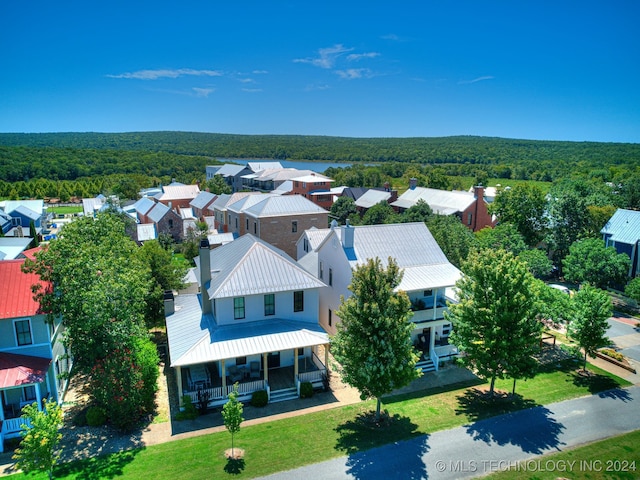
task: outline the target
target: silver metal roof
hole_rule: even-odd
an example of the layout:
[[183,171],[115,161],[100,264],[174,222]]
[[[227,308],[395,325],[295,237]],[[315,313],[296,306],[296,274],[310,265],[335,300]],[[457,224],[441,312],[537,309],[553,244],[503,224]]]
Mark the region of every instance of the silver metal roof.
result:
[[618,209],[601,230],[602,234],[611,234],[611,240],[619,243],[634,244],[640,240],[640,211],[636,211],[624,209]]
[[157,237],[156,233],[155,224],[152,223],[148,224],[137,224],[137,241],[143,241],[152,240]]
[[320,288],[326,285],[299,266],[296,262],[283,252],[249,233],[233,241],[210,251],[211,279],[208,291],[210,299],[231,297],[288,291]]
[[133,207],[138,214],[145,215],[152,209],[156,202],[147,197],[143,197],[134,203]]
[[329,343],[328,334],[316,324],[309,322],[303,322],[280,319],[265,320],[247,323],[217,326],[211,315],[202,315],[199,295],[178,295],[175,300],[175,312],[166,318],[168,340],[172,367],[185,366],[239,357],[325,344]]
[[201,210],[203,209],[214,200],[216,199],[216,195],[206,191],[202,191],[190,202],[190,206]]
[[281,216],[308,214],[316,214],[329,213],[325,210],[301,195],[268,195],[265,199],[250,206],[244,210],[245,214],[255,218]]
[[155,223],[159,222],[170,210],[168,206],[158,202],[153,207],[147,214],[148,219]]
[[406,209],[416,204],[419,200],[423,200],[431,207],[434,212],[447,215],[453,213],[466,210],[474,201],[475,197],[473,193],[462,191],[450,191],[419,187],[415,187],[414,189],[410,189],[405,192],[394,202],[390,205]]
[[391,197],[391,193],[386,191],[370,189],[355,201],[355,205],[359,207],[366,208],[370,208],[375,205],[381,202],[385,202]]

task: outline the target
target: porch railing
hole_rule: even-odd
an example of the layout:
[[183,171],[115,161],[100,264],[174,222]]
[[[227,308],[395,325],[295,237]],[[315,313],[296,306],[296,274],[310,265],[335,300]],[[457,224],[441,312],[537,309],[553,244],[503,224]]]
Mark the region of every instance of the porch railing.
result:
[[440,307],[435,309],[431,308],[420,310],[412,311],[413,315],[411,319],[415,323],[419,323],[431,321],[436,320],[440,320],[444,318],[444,312],[447,311],[447,307]]
[[[225,403],[229,394],[233,391],[233,385],[227,385],[224,389],[221,387],[206,388],[199,391],[192,391],[184,393],[189,396],[193,403],[198,403],[198,392],[202,392],[209,397],[208,403],[213,406]],[[238,386],[239,399],[243,400],[250,397],[254,391],[262,390],[266,390],[266,382],[263,380],[250,381],[252,382],[240,383]]]
[[[4,438],[11,438],[20,437],[21,425],[25,423],[25,419],[21,417],[15,417],[17,418],[6,419],[2,421],[2,426],[1,433]],[[29,419],[26,419],[26,424],[30,425]]]

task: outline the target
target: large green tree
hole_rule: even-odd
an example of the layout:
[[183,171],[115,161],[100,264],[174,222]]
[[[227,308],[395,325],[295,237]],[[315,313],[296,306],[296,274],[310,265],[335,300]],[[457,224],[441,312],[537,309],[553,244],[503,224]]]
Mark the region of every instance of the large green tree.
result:
[[618,254],[614,247],[606,247],[603,240],[599,238],[589,238],[574,242],[569,249],[569,253],[563,260],[563,270],[565,279],[570,282],[579,283],[587,282],[600,288],[604,288],[618,284],[625,284],[630,265],[630,257],[624,253]]
[[477,240],[472,231],[462,224],[456,216],[433,215],[427,219],[427,227],[449,261],[454,265],[459,268],[466,259],[471,251],[477,248]]
[[398,221],[398,215],[386,201],[381,201],[368,209],[363,215],[361,221],[362,225],[373,225],[394,223]]
[[357,213],[357,209],[354,201],[351,197],[345,196],[339,196],[336,200],[332,205],[330,211],[330,218],[335,220],[341,225],[345,224],[346,220],[351,218]]
[[523,237],[519,232],[514,224],[508,223],[501,223],[494,228],[490,227],[486,227],[476,232],[475,235],[480,249],[502,249],[512,253],[517,256],[527,248]]
[[406,385],[418,377],[421,373],[415,368],[418,358],[411,341],[410,302],[406,293],[397,290],[402,274],[395,260],[389,257],[386,269],[379,258],[374,258],[355,268],[349,288],[352,294],[348,299],[342,298],[340,307],[336,313],[340,320],[337,326],[337,333],[332,340],[332,352],[338,364],[338,369],[344,382],[356,388],[360,393],[362,399],[377,398],[376,416],[379,420],[381,396]]
[[610,342],[606,334],[606,332],[609,326],[607,320],[612,314],[612,301],[607,293],[586,283],[576,294],[573,299],[575,311],[575,317],[569,324],[568,333],[571,338],[576,340],[584,352],[584,363],[583,367],[586,371],[587,360],[587,356],[594,356],[598,348],[607,346]]
[[491,211],[497,215],[501,222],[507,222],[513,224],[523,237],[528,246],[536,246],[539,241],[543,238],[546,225],[545,214],[547,203],[544,192],[539,187],[526,183],[515,185],[511,188],[502,190],[496,197],[491,207]]
[[535,374],[536,366],[533,354],[538,350],[542,325],[537,319],[538,312],[535,294],[535,280],[525,265],[510,253],[500,250],[483,250],[469,258],[462,266],[463,276],[457,283],[459,302],[450,305],[445,317],[454,324],[450,342],[456,345],[462,355],[461,360],[481,377],[490,380],[490,395],[493,395],[496,378],[530,378]]

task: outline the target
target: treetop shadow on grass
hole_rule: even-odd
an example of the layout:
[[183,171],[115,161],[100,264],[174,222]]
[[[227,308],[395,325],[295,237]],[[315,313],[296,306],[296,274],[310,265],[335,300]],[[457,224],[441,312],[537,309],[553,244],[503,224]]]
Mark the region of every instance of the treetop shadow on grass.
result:
[[[409,418],[397,414],[390,416],[386,411],[382,413],[380,422],[376,423],[374,419],[375,412],[369,411],[358,415],[354,420],[347,421],[336,428],[339,437],[337,441],[336,449],[345,452],[349,456],[346,463],[347,473],[358,479],[366,480],[380,475],[380,460],[381,456],[377,448],[385,445],[385,462],[401,461],[403,463],[394,471],[403,478],[427,478],[426,466],[421,457],[428,451],[427,436],[417,431],[417,425],[411,422]],[[407,439],[417,435],[421,438]],[[389,449],[399,452],[394,455]]]
[[477,389],[473,389],[466,392],[458,398],[461,406],[455,413],[466,415],[472,422],[465,427],[474,440],[501,445],[512,444],[518,446],[525,452],[535,454],[541,454],[553,448],[558,449],[561,444],[559,437],[565,427],[550,416],[550,410],[518,395],[500,394],[493,401],[489,398],[488,393]]
[[107,478],[111,479],[124,474],[123,470],[126,465],[134,461],[136,455],[144,449],[135,449],[107,455],[100,456],[59,465],[55,470],[55,478],[72,476],[76,479],[83,480],[103,479]]
[[581,387],[586,387],[591,394],[598,394],[598,396],[603,397],[619,399],[626,402],[631,401],[631,397],[626,389],[622,388],[616,380],[606,375],[599,374],[589,371],[585,372],[575,370],[567,381],[571,381],[575,385]]
[[226,463],[224,467],[224,471],[228,474],[234,475],[238,475],[243,472],[246,466],[244,458],[228,458]]
[[383,400],[384,404],[390,404],[418,398],[422,398],[438,394],[481,385],[487,382],[478,378],[473,380],[458,382],[437,387],[413,391],[408,393],[385,396],[383,396]]

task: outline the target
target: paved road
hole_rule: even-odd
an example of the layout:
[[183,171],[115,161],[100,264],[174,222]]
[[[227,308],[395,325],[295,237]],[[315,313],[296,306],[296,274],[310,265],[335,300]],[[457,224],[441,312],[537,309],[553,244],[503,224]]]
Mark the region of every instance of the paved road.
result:
[[637,319],[624,316],[614,317],[608,319],[609,327],[606,333],[619,349],[621,353],[630,359],[640,362],[640,327],[636,327],[636,324],[639,323]]
[[386,446],[285,472],[281,472],[265,478],[276,480],[311,478],[318,480],[359,479],[363,480],[424,478],[433,479],[454,479],[471,478],[497,471],[524,461],[524,469],[529,473],[544,470],[557,472],[559,476],[570,476],[570,471],[604,468],[608,466],[595,457],[590,465],[550,462],[538,456],[634,430],[640,429],[640,416],[637,411],[640,404],[640,385],[628,388],[609,391],[600,394],[538,407],[492,418],[461,427]]

